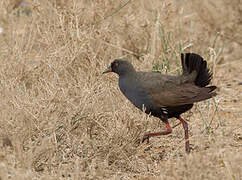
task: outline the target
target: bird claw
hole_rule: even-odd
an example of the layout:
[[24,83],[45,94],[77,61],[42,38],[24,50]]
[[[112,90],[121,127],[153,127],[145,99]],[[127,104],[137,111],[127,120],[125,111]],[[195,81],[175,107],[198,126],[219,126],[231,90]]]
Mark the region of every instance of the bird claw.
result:
[[149,143],[149,136],[148,135],[144,135],[142,141],[142,143],[147,140],[147,143]]

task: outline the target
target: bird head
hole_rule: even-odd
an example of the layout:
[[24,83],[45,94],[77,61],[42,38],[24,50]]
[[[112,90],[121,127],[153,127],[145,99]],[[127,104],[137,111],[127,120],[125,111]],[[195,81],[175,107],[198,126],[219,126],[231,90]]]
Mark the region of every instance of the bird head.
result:
[[121,75],[126,75],[124,74],[135,72],[135,70],[131,63],[125,60],[117,59],[115,59],[111,64],[103,73],[103,74],[106,73],[112,72],[116,73],[120,76]]

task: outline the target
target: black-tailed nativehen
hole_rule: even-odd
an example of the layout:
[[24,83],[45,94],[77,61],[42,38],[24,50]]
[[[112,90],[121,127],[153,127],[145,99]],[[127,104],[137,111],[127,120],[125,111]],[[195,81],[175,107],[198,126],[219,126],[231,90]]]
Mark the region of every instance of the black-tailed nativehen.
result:
[[192,53],[186,53],[185,55],[181,53],[181,61],[183,73],[177,76],[169,75],[165,75],[158,72],[137,72],[134,68],[131,63],[125,60],[119,59],[114,60],[108,68],[103,73],[113,72],[119,75],[119,88],[126,98],[138,108],[145,111],[145,113],[150,114],[160,119],[165,123],[166,129],[165,131],[150,133],[146,133],[143,138],[143,141],[150,138],[148,137],[171,134],[172,129],[168,121],[169,118],[177,118],[182,123],[185,133],[185,146],[186,152],[190,152],[188,129],[188,124],[181,116],[181,114],[189,110],[193,107],[193,103],[205,100],[211,98],[216,95],[216,86],[206,86],[211,82],[212,74],[207,67],[207,63],[200,55]]

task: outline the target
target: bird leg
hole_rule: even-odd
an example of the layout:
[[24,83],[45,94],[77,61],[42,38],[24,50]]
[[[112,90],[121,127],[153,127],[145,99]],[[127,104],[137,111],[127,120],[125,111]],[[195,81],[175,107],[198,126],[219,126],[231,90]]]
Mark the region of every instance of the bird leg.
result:
[[142,142],[143,143],[146,139],[148,143],[149,141],[149,137],[157,136],[170,134],[172,132],[172,128],[170,126],[168,122],[164,125],[166,126],[166,131],[152,133],[148,133],[144,135]]
[[190,151],[189,139],[188,128],[188,124],[184,119],[179,116],[177,119],[180,120],[181,124],[182,123],[185,133],[185,148],[187,153],[191,152]]

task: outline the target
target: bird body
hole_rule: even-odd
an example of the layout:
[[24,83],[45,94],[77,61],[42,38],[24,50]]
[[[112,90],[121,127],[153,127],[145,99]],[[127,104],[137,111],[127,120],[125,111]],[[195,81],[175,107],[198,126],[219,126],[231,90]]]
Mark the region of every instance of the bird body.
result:
[[217,86],[206,86],[210,83],[212,75],[207,67],[207,64],[201,56],[193,53],[181,54],[181,59],[183,71],[182,75],[175,76],[162,74],[158,72],[137,72],[132,65],[132,64],[127,61],[118,59],[113,61],[108,69],[103,73],[110,72],[116,72],[119,76],[119,87],[121,91],[127,99],[138,108],[141,110],[145,110],[145,113],[150,114],[161,119],[166,125],[168,131],[156,133],[149,133],[145,135],[145,139],[150,138],[148,137],[172,133],[171,132],[171,127],[169,126],[168,119],[174,117],[178,119],[182,122],[185,132],[185,139],[187,139],[186,146],[186,151],[189,152],[190,150],[188,138],[188,130],[186,121],[179,116],[193,107],[193,103],[208,99],[216,95],[215,90]]
[[[119,86],[121,91],[127,99],[129,99],[135,106],[141,110],[145,110],[145,112],[149,114],[152,110],[154,111],[157,107],[153,100],[151,95],[146,91],[140,82],[141,82],[138,76],[137,77],[137,73],[136,73],[131,77],[133,78],[126,77],[128,76],[120,77],[119,80]],[[132,86],[127,86],[127,84],[132,84]]]

